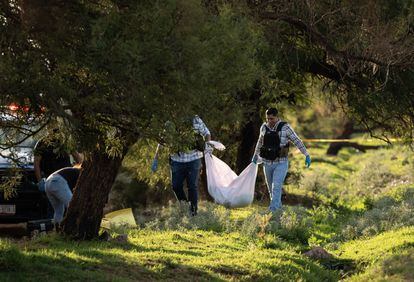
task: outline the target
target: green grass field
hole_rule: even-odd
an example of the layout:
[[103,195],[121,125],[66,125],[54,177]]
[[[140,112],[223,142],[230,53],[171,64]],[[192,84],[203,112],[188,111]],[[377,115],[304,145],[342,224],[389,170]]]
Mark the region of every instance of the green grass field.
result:
[[[311,169],[304,170],[302,157],[295,153],[291,162],[290,171],[297,176],[285,187],[294,205],[296,198],[314,200],[315,206],[304,205],[285,206],[281,212],[272,216],[266,213],[266,203],[255,202],[253,206],[241,209],[229,210],[211,203],[202,202],[198,216],[193,218],[188,216],[186,208],[172,204],[144,219],[139,218],[140,227],[132,229],[120,226],[112,231],[112,235],[123,233],[129,234],[127,242],[109,241],[78,242],[69,240],[56,234],[48,234],[35,239],[0,239],[0,281],[149,281],[153,280],[172,281],[392,281],[414,281],[414,263],[414,186],[413,175],[414,161],[412,152],[402,147],[369,151],[363,154],[352,149],[343,149],[337,158],[324,156],[326,145],[310,149],[313,160]],[[304,253],[316,246],[322,246],[333,257],[321,259],[309,259]]]

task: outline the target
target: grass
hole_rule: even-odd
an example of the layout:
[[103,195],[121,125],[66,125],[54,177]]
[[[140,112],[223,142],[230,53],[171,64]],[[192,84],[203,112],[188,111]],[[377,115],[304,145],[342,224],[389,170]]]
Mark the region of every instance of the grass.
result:
[[403,228],[383,233],[371,238],[358,240],[347,242],[340,246],[336,252],[340,258],[351,260],[358,266],[357,269],[360,273],[350,277],[349,281],[414,281],[414,227]]
[[[307,259],[288,246],[281,248],[273,249],[268,246],[284,246],[275,238],[268,238],[264,241],[254,241],[248,240],[238,233],[223,234],[205,231],[174,231],[130,230],[128,243],[102,242],[73,242],[52,234],[34,241],[19,242],[17,245],[9,241],[1,240],[0,269],[1,273],[0,281],[37,281],[45,279],[52,281],[138,281],[161,280],[171,281],[175,280],[184,281],[214,281],[245,280],[264,281],[275,280],[279,281],[288,280],[318,281],[322,279],[326,281],[335,281],[337,277],[318,264]],[[10,254],[12,258],[11,263],[2,263],[9,260]]]

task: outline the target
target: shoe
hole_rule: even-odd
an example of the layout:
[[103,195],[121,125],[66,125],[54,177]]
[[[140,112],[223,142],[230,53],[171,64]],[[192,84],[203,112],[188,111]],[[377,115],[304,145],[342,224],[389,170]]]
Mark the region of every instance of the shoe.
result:
[[197,214],[197,207],[194,206],[190,204],[190,210],[189,211],[191,216],[196,216]]

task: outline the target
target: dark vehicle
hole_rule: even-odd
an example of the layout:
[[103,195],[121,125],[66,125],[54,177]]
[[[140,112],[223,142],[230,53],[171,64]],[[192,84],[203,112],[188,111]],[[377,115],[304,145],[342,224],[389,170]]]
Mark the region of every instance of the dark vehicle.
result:
[[[24,223],[32,226],[31,222],[36,222],[40,220],[48,219],[48,199],[44,192],[39,191],[34,171],[33,158],[33,151],[36,141],[32,138],[23,138],[21,143],[8,149],[0,148],[0,183],[3,184],[16,177],[16,172],[20,176],[20,181],[16,182],[14,186],[14,192],[6,197],[4,189],[0,189],[0,235],[2,232],[1,227]],[[0,130],[0,140],[2,145],[12,138],[11,131],[7,125],[11,121],[15,118],[16,114],[2,112],[0,116],[1,125]]]
[[[3,183],[17,171],[21,175],[21,179],[16,187],[14,187],[15,191],[10,197],[6,199],[4,191],[0,191],[0,223],[13,223],[26,222],[32,220],[46,219],[47,217],[48,200],[45,193],[39,191],[34,173],[32,152],[34,144],[26,144],[13,148],[15,153],[19,158],[23,158],[24,163],[16,167],[11,160],[6,157],[0,157],[0,181]],[[3,156],[7,156],[9,152],[5,151],[1,151]]]

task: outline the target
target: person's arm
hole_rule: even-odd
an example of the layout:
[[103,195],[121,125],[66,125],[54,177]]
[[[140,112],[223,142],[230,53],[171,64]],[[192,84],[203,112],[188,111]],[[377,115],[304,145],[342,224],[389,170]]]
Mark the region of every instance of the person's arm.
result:
[[301,140],[290,126],[291,125],[286,124],[285,126],[287,127],[287,136],[289,140],[293,142],[298,149],[305,155],[305,165],[308,169],[310,167],[311,163],[311,159],[309,154],[305,146]]
[[42,179],[40,164],[41,162],[41,156],[39,155],[35,155],[34,158],[34,168],[35,176],[38,182]]
[[293,130],[289,124],[286,124],[286,131],[288,139],[294,143],[294,144],[305,156],[309,156],[309,153],[308,153],[306,148],[302,141],[297,135],[294,130]]
[[211,134],[209,130],[205,124],[199,116],[195,116],[193,122],[193,126],[195,131],[202,135],[204,138],[205,142],[211,141]]
[[157,147],[155,152],[154,159],[154,160],[156,159],[157,161],[161,150],[162,145],[161,144],[157,144]]
[[151,166],[151,168],[152,172],[156,172],[158,168],[158,160],[159,154],[161,150],[162,145],[160,144],[158,144],[156,150]]

